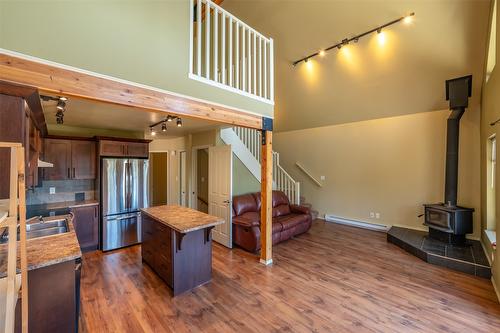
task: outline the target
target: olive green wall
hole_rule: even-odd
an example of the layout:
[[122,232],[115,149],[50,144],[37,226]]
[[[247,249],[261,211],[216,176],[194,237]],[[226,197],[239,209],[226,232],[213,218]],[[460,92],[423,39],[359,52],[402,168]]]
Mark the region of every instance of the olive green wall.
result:
[[[497,23],[496,32],[496,64],[487,83],[486,81],[483,86],[481,124],[481,193],[482,213],[481,218],[482,226],[482,230],[486,229],[487,207],[486,208],[487,199],[486,194],[488,190],[487,178],[486,174],[487,168],[487,155],[488,139],[491,135],[495,135],[498,141],[500,123],[495,126],[490,126],[490,123],[500,118],[500,76],[499,72],[500,52],[500,31]],[[497,292],[500,292],[500,261],[496,255],[494,255],[495,259],[492,264],[492,270],[493,276],[492,280],[496,288]],[[499,231],[498,222],[500,215],[500,195],[496,195],[496,200],[495,204],[497,229],[497,244],[499,239],[498,235]],[[483,231],[482,236],[483,242],[491,257],[493,250],[489,245],[489,241]],[[500,174],[497,166],[495,175],[496,185],[495,187],[497,192],[500,185],[498,181]],[[497,9],[497,22],[499,22],[499,13]],[[498,155],[498,145],[497,147],[497,157]]]
[[189,0],[137,1],[128,0],[118,1],[105,0],[95,1],[4,1],[0,2],[0,48],[6,49],[76,67],[151,86],[272,117],[273,109],[271,105],[195,81],[188,78],[189,30]]

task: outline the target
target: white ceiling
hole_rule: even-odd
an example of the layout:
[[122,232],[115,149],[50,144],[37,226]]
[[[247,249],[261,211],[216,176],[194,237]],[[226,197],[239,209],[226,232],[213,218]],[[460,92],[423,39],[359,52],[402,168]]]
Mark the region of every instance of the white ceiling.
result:
[[[68,126],[95,129],[118,130],[136,132],[142,132],[147,136],[149,133],[149,126],[165,118],[168,114],[164,112],[149,111],[135,108],[70,97],[67,102],[64,118],[64,125]],[[216,128],[220,126],[218,123],[195,119],[182,117],[182,127],[177,127],[174,121],[167,124],[167,133],[162,133],[160,124],[156,127],[157,137],[167,138],[184,136],[190,133]],[[46,123],[49,124],[56,124],[56,101],[42,101]]]

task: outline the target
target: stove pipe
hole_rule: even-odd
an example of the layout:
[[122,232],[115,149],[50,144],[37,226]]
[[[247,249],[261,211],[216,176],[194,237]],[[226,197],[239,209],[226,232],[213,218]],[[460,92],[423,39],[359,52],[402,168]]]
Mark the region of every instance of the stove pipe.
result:
[[447,134],[446,157],[445,192],[445,205],[453,207],[457,205],[458,168],[459,138],[460,119],[468,106],[468,99],[471,95],[472,83],[472,75],[446,81],[446,100],[449,100],[450,110],[452,111],[447,121]]

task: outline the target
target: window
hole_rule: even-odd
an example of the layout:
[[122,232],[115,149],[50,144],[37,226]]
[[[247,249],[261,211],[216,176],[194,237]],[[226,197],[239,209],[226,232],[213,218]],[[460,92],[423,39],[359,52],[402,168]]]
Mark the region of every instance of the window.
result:
[[488,187],[486,193],[487,197],[486,204],[486,221],[487,223],[485,232],[493,247],[496,239],[496,204],[495,200],[496,194],[496,136],[492,135],[488,140],[487,147],[488,147],[487,156],[487,181]]
[[495,0],[493,4],[492,18],[491,21],[489,41],[488,47],[488,51],[486,71],[486,77],[485,79],[487,83],[495,66],[496,62],[496,33],[497,27],[496,29],[497,6],[497,1]]

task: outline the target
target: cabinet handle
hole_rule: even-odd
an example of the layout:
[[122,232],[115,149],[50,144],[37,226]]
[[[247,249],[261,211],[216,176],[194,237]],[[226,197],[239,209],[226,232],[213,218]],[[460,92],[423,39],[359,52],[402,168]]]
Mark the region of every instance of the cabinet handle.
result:
[[70,168],[68,168],[68,178],[71,178],[70,172]]
[[73,178],[75,178],[75,174],[76,174],[75,168],[73,168]]

